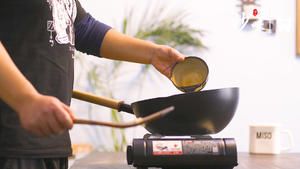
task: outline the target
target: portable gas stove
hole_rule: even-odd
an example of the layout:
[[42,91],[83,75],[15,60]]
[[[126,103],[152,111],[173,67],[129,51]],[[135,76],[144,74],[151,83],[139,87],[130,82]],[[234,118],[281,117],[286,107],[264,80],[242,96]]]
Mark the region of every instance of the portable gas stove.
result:
[[174,138],[172,137],[159,137],[148,134],[146,134],[143,139],[133,139],[133,145],[127,147],[127,161],[129,165],[132,165],[138,169],[146,169],[149,167],[156,167],[164,169],[231,169],[238,165],[237,162],[237,152],[235,140],[232,138],[213,138],[209,136],[195,136]]
[[[213,138],[206,135],[216,134],[225,128],[234,116],[237,107],[239,96],[239,88],[232,87],[180,94],[164,97],[142,100],[128,105],[121,101],[117,101],[92,95],[85,93],[74,91],[72,97],[82,100],[134,114],[139,119],[133,123],[124,123],[120,124],[76,119],[79,124],[92,124],[112,126],[122,128],[135,125],[141,122],[141,118],[147,121],[144,127],[151,133],[156,135],[169,136],[167,137],[159,137],[147,135],[142,139],[134,139],[132,146],[128,146],[127,151],[127,158],[128,164],[141,169],[146,169],[149,167],[159,167],[165,169],[231,169],[237,165],[237,153],[235,141],[231,138]],[[166,109],[172,108],[172,111],[153,121],[149,121],[149,118],[156,117],[156,113]],[[181,136],[189,136],[184,138]]]

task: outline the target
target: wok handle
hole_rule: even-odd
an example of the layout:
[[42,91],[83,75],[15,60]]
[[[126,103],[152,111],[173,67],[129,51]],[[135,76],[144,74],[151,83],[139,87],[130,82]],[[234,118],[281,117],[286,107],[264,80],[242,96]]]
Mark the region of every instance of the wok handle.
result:
[[92,94],[81,92],[82,91],[73,90],[73,93],[72,98],[78,99],[84,101],[85,101],[96,104],[107,107],[118,110],[119,111],[124,111],[129,113],[134,114],[132,109],[130,105],[126,104],[122,101],[118,101],[108,98],[100,97]]
[[73,123],[77,124],[81,124],[98,125],[107,126],[111,127],[122,128],[126,128],[136,126],[156,119],[164,116],[174,110],[174,106],[170,106],[170,107],[164,109],[150,115],[142,118],[140,117],[135,120],[135,121],[127,123],[109,122],[95,121],[89,120],[75,119],[74,118]]

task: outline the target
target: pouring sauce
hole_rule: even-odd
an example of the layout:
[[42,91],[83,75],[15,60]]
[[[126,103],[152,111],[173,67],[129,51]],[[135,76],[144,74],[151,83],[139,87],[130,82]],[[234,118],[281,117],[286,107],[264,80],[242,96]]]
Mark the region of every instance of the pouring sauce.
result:
[[171,80],[176,87],[180,90],[184,92],[195,92],[199,91],[205,86],[208,76],[208,67],[204,60],[201,59],[197,57],[186,57],[185,60],[174,65],[172,72]]

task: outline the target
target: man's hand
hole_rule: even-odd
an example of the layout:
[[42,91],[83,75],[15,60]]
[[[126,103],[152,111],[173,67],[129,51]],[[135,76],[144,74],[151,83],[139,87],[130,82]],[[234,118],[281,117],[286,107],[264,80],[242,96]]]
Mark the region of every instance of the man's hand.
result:
[[19,108],[21,108],[18,112],[22,126],[27,130],[39,136],[49,136],[62,133],[66,129],[71,129],[73,125],[73,121],[74,117],[72,110],[67,106],[55,97],[38,94],[38,95],[23,101],[25,103]]
[[159,45],[157,49],[153,53],[153,55],[150,62],[157,70],[169,78],[171,78],[171,71],[176,62],[179,62],[184,60],[185,56],[180,53],[176,50],[168,46],[163,45]]
[[18,113],[22,126],[29,131],[37,135],[42,136],[48,136],[61,133],[65,129],[71,129],[73,125],[73,120],[74,118],[72,110],[67,106],[56,98],[39,94],[29,81],[23,75],[16,66],[10,57],[0,40],[0,98],[8,104],[12,108]]

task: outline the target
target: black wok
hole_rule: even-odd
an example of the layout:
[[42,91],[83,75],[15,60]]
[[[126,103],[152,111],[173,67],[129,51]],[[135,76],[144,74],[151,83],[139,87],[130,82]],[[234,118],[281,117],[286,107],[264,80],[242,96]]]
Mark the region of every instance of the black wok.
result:
[[135,114],[136,117],[145,117],[170,106],[174,106],[175,110],[163,117],[146,123],[145,127],[150,133],[155,134],[169,136],[199,135],[212,134],[217,133],[224,129],[233,117],[238,104],[239,94],[239,88],[221,88],[223,89],[206,90],[198,92],[180,94],[167,97],[162,97],[144,100],[132,103],[131,106],[121,102],[76,91],[73,91],[73,97],[82,100],[102,105],[108,107]]

